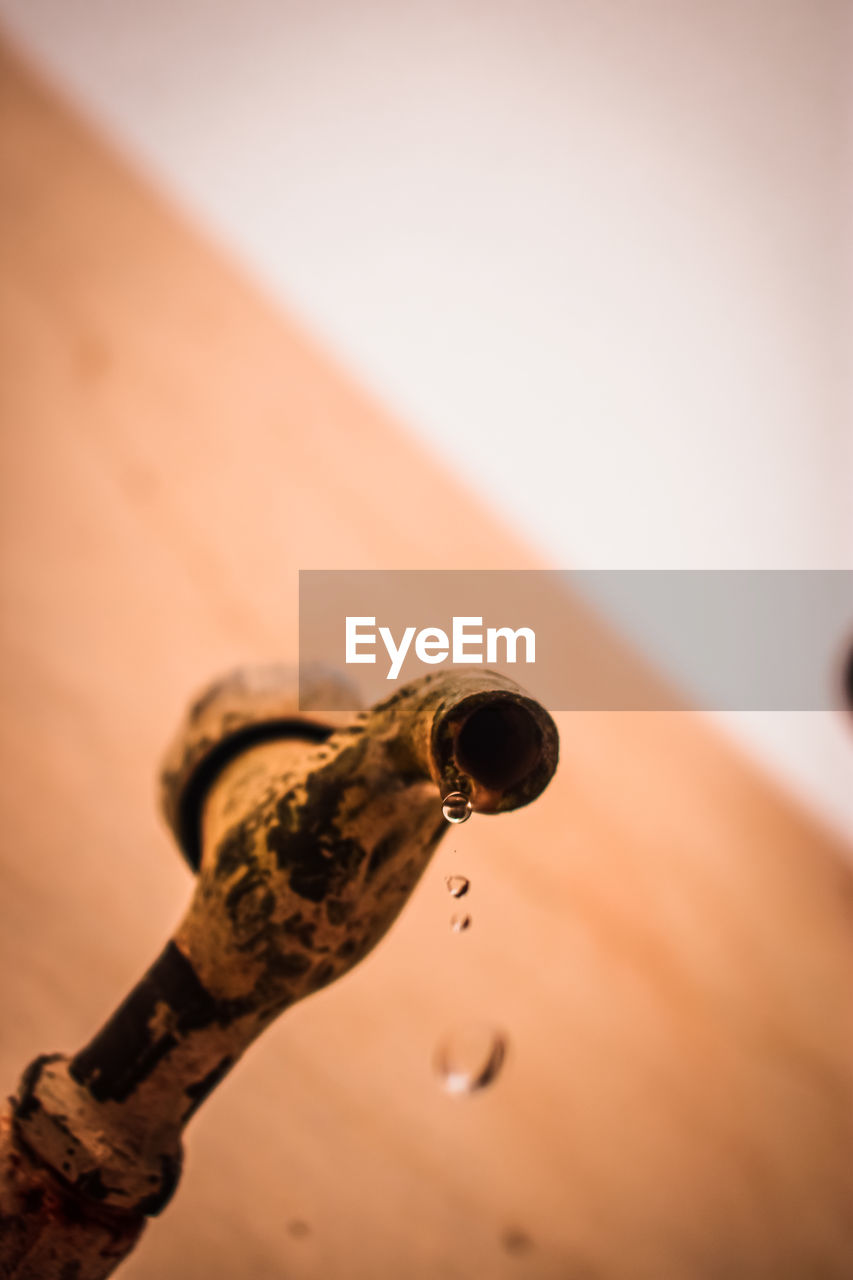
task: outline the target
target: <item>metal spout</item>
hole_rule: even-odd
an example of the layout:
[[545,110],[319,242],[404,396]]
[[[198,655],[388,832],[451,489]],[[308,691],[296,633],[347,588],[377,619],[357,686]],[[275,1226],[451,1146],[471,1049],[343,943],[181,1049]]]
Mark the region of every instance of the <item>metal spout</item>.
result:
[[[72,1058],[49,1054],[28,1067],[13,1109],[7,1142],[33,1155],[56,1195],[69,1197],[99,1224],[132,1247],[145,1217],[160,1212],[174,1191],[180,1173],[182,1130],[193,1113],[261,1031],[287,1007],[343,975],[369,953],[400,913],[447,827],[440,803],[446,793],[463,790],[478,813],[499,813],[528,803],[541,793],[557,768],[557,730],[545,710],[505,677],[488,671],[431,675],[407,685],[370,710],[332,718],[309,709],[326,701],[325,677],[317,677],[298,711],[294,679],[278,667],[237,673],[213,686],[195,702],[166,759],[162,777],[164,812],[199,880],[188,910],[163,952],[93,1040]],[[95,1251],[76,1274],[83,1280],[110,1274],[118,1257],[96,1260]],[[21,1210],[21,1231],[40,1229],[39,1220]],[[11,1266],[10,1277],[32,1274]]]

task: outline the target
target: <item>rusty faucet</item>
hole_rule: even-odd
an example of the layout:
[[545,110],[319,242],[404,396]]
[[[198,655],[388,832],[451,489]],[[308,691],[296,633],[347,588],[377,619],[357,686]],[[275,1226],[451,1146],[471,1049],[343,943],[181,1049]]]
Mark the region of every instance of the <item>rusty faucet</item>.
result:
[[527,804],[542,792],[556,769],[559,739],[546,710],[505,677],[488,671],[438,673],[410,683],[368,711],[330,716],[309,709],[330,703],[322,675],[303,687],[303,709],[299,711],[294,678],[280,667],[243,670],[217,683],[194,703],[166,758],[161,778],[163,812],[197,877],[195,893],[175,933],[140,981],[92,1040],[72,1057],[56,1053],[40,1056],[27,1068],[0,1128],[0,1275],[16,1280],[100,1280],[110,1274],[138,1240],[147,1219],[164,1209],[180,1178],[183,1130],[190,1117],[260,1032],[283,1010],[349,971],[377,944],[404,906],[447,826],[441,807],[442,795],[462,790],[477,813],[499,813]]

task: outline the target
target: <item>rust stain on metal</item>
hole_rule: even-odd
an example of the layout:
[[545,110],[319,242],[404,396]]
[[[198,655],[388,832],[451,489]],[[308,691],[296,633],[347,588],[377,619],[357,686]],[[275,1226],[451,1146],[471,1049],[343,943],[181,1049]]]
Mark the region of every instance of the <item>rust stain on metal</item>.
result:
[[[311,686],[299,711],[294,676],[282,667],[238,672],[216,683],[194,702],[162,769],[163,811],[198,878],[195,893],[175,935],[101,1030],[75,1056],[45,1055],[28,1067],[4,1124],[0,1225],[0,1265],[7,1276],[100,1280],[133,1247],[146,1219],[165,1207],[180,1177],[183,1126],[252,1042],[283,1010],[338,978],[365,957],[390,927],[415,887],[446,828],[439,801],[450,791],[464,791],[479,812],[498,813],[524,805],[540,794],[557,768],[557,729],[546,712],[511,681],[488,671],[431,675],[405,686],[371,710],[330,717],[311,710]],[[314,706],[322,707],[326,690],[322,674],[313,683]]]

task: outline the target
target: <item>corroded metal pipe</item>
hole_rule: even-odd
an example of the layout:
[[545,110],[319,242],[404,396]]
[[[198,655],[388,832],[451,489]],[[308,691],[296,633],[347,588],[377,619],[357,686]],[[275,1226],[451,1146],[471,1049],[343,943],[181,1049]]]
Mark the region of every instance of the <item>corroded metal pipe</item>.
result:
[[101,1030],[77,1055],[45,1054],[27,1068],[0,1133],[0,1275],[20,1280],[95,1280],[110,1274],[137,1241],[147,1217],[160,1213],[174,1191],[181,1169],[183,1129],[196,1109],[263,1029],[287,1007],[343,975],[369,953],[399,914],[446,829],[440,801],[450,791],[464,791],[476,812],[497,813],[527,804],[545,788],[557,765],[557,732],[549,715],[512,682],[495,673],[462,671],[415,680],[369,711],[327,717],[303,708],[329,701],[322,677],[316,678],[299,712],[293,678],[278,667],[233,674],[195,702],[166,759],[162,777],[164,812],[199,880],[187,912],[159,957]]

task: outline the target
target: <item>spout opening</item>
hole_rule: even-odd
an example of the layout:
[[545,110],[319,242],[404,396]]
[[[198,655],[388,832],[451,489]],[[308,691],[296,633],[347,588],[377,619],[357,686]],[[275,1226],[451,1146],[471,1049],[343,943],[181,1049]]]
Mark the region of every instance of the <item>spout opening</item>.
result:
[[459,789],[468,795],[474,810],[483,813],[500,813],[526,805],[542,792],[555,772],[558,756],[558,736],[555,724],[545,709],[505,677],[486,671],[459,678],[450,697],[443,701],[434,720],[431,735],[431,772],[444,794]]
[[540,758],[542,746],[542,732],[534,716],[523,706],[508,700],[499,700],[475,709],[461,727],[456,741],[455,756],[458,767],[476,783],[491,791],[504,791],[517,785],[532,773]]

